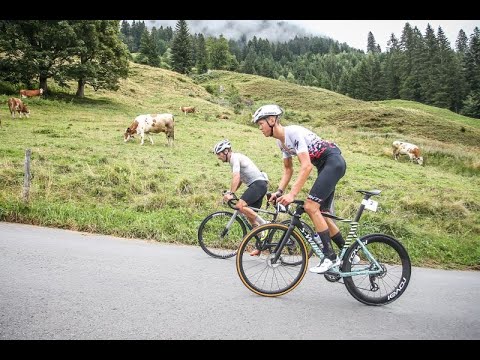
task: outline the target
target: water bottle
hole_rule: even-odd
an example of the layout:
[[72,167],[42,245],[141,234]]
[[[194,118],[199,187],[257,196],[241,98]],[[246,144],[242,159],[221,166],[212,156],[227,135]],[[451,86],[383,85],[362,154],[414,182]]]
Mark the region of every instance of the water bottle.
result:
[[313,237],[314,242],[315,242],[320,249],[321,250],[323,251],[323,244],[319,235],[317,234],[319,233],[315,233]]

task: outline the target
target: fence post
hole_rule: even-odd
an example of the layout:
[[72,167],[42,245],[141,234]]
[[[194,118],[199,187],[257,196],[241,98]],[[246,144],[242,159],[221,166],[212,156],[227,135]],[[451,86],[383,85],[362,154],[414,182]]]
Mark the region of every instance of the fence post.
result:
[[30,169],[31,149],[26,149],[25,155],[24,172],[24,178],[23,195],[23,199],[24,203],[28,203],[29,199],[30,183],[31,178]]

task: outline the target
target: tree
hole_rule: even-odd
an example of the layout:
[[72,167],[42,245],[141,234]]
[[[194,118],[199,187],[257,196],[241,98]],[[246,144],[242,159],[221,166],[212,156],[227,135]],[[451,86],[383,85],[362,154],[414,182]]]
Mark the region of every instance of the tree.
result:
[[210,68],[215,69],[229,69],[230,65],[233,60],[233,56],[229,51],[228,41],[221,34],[218,39],[213,37],[208,38],[206,42],[206,46],[208,54]]
[[380,48],[378,47],[377,46],[374,36],[372,32],[370,32],[368,33],[367,46],[367,52],[376,53],[378,53]]
[[71,62],[76,50],[76,34],[70,22],[65,20],[41,20],[15,21],[5,20],[1,22],[0,37],[0,48],[3,55],[1,60],[3,64],[7,64],[8,68],[16,72],[15,78],[29,84],[33,79],[38,78],[40,87],[47,93],[47,79],[54,78],[58,83],[64,84],[64,66]]
[[352,75],[352,80],[355,85],[355,97],[364,100],[381,100],[385,99],[383,88],[382,72],[378,54],[369,53],[366,58],[363,59],[357,67]]
[[121,42],[119,34],[119,20],[75,20],[70,21],[77,40],[76,46],[74,47],[77,60],[66,66],[65,77],[68,79],[76,79],[78,84],[76,95],[78,97],[84,97],[84,91],[85,85],[89,85],[93,87],[95,91],[102,89],[117,90],[119,86],[119,79],[128,77],[128,66],[129,54],[126,45]]
[[478,91],[472,91],[467,97],[464,103],[463,109],[461,110],[461,114],[467,116],[478,118],[480,119],[480,92]]
[[470,38],[468,51],[467,51],[465,56],[466,66],[466,73],[469,84],[470,91],[480,91],[480,30],[477,26]]
[[457,52],[459,52],[465,54],[468,48],[468,39],[463,29],[461,29],[457,37],[456,44],[456,48]]
[[140,63],[149,65],[155,67],[160,67],[160,55],[155,37],[155,33],[152,31],[150,34],[146,28],[142,34],[139,51],[141,53],[138,55],[137,60]]
[[196,65],[197,73],[199,74],[206,73],[208,70],[208,57],[205,43],[205,39],[202,33],[198,35],[197,46],[197,61]]
[[171,65],[173,70],[180,73],[185,74],[189,73],[193,64],[193,57],[190,38],[189,31],[187,24],[185,20],[179,20],[176,25],[173,39],[171,48],[172,58],[171,57],[172,63]]

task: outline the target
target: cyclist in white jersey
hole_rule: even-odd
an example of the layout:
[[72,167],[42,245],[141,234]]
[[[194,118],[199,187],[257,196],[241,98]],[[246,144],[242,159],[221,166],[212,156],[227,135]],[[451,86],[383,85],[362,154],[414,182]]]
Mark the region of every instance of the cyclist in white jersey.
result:
[[[312,273],[323,273],[340,264],[340,261],[333,249],[331,243],[331,239],[341,248],[345,242],[336,224],[331,220],[323,217],[320,210],[329,212],[333,199],[336,185],[346,172],[346,164],[340,150],[336,144],[322,139],[310,130],[298,125],[283,126],[278,122],[284,110],[275,104],[260,107],[254,114],[252,122],[256,124],[266,137],[274,137],[283,155],[284,172],[277,191],[272,196],[271,201],[275,200],[285,206],[291,203],[302,189],[315,165],[318,172],[317,177],[304,204],[305,212],[309,215],[322,242],[325,256],[323,262],[309,269]],[[299,173],[289,192],[284,194],[293,174],[293,167],[292,156],[297,156],[301,164]]]
[[227,162],[231,165],[232,171],[232,178],[230,188],[224,195],[223,201],[227,201],[233,198],[233,193],[237,191],[241,184],[243,183],[248,187],[242,195],[236,205],[239,211],[245,215],[253,227],[267,223],[255,211],[250,209],[248,206],[257,208],[261,208],[264,197],[267,191],[268,183],[268,178],[266,173],[260,171],[258,167],[254,164],[252,160],[245,155],[237,152],[233,152],[231,148],[231,143],[225,139],[215,145],[213,151],[217,158],[223,162]]

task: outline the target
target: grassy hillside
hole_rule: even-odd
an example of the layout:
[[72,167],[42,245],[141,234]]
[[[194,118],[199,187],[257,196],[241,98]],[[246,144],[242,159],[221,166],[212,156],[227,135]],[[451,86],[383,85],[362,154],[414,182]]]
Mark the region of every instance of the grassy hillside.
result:
[[[86,99],[75,99],[73,87],[68,94],[53,87],[53,94],[45,99],[26,99],[32,113],[29,119],[10,119],[6,102],[9,95],[0,93],[0,100],[4,105],[0,110],[0,219],[160,241],[195,244],[198,225],[208,213],[221,208],[221,193],[230,183],[230,166],[218,161],[211,151],[214,144],[225,137],[231,140],[235,150],[250,156],[270,177],[272,190],[276,189],[282,173],[281,157],[273,139],[267,139],[250,123],[251,113],[262,104],[276,102],[286,109],[284,124],[299,123],[314,130],[322,137],[335,140],[342,150],[347,162],[347,173],[338,186],[336,202],[337,214],[348,217],[353,216],[361,198],[355,189],[381,189],[379,212],[365,213],[359,232],[384,232],[399,238],[407,248],[416,266],[480,269],[480,122],[448,111],[406,101],[362,102],[326,90],[301,86],[256,76],[219,71],[193,79],[173,72],[132,63],[130,76],[117,92],[86,90]],[[123,141],[123,131],[139,113],[172,112],[176,118],[175,147],[167,148],[165,134],[154,135],[155,144]],[[392,140],[411,141],[421,146],[426,165],[422,167],[410,163],[404,158],[397,162],[390,157]],[[27,148],[32,149],[32,174],[31,200],[28,206],[21,203],[24,154]],[[233,85],[248,105],[234,109],[227,94]],[[179,106],[195,106],[200,112],[185,116],[179,111]],[[230,115],[228,120],[220,120],[215,117],[222,113]],[[304,198],[313,180],[311,176],[303,193]]]

